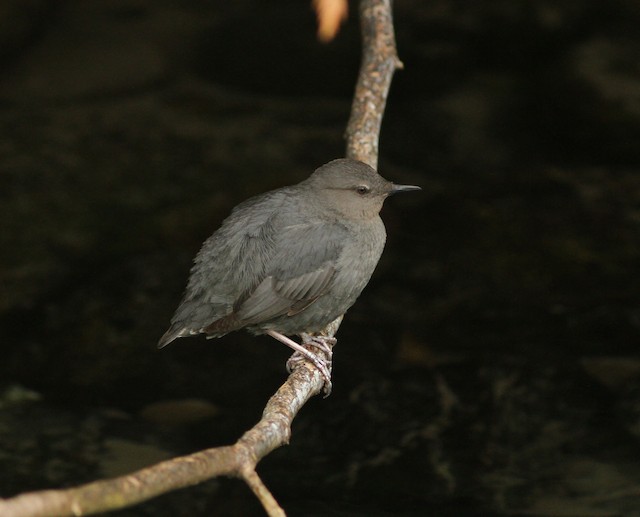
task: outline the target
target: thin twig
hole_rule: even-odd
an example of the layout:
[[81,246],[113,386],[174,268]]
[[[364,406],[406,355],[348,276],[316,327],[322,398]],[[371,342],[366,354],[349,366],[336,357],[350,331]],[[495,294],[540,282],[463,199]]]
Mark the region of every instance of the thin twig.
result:
[[[256,464],[273,450],[289,442],[292,422],[301,407],[312,397],[322,390],[324,380],[318,370],[308,362],[302,362],[267,404],[260,421],[233,445],[205,450],[186,456],[175,458],[118,478],[102,480],[66,490],[47,490],[22,494],[9,499],[0,499],[0,515],[4,517],[56,517],[85,515],[128,507],[170,491],[193,485],[218,476],[238,477],[244,479],[262,503],[269,516],[284,517],[283,511],[255,472]],[[363,57],[347,130],[347,156],[363,161],[377,167],[379,133],[388,92],[394,71],[402,66],[396,54],[390,0],[360,0],[360,18],[363,42]],[[342,316],[329,325],[321,334],[333,337],[342,321]]]
[[250,470],[245,473],[244,478],[245,480],[256,496],[261,502],[269,517],[285,517],[286,515],[284,511],[280,506],[257,474],[255,470]]

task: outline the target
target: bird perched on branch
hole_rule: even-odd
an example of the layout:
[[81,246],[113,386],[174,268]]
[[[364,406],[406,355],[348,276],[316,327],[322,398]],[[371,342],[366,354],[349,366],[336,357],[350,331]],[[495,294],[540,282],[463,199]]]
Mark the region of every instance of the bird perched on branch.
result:
[[[325,391],[330,391],[330,369],[331,347],[336,339],[317,334],[351,307],[367,284],[378,262],[386,240],[386,232],[379,214],[385,199],[391,194],[421,189],[416,186],[394,184],[383,178],[369,165],[352,159],[336,159],[320,167],[308,178],[300,183],[261,194],[238,205],[215,233],[205,241],[194,262],[184,296],[171,321],[171,326],[157,344],[160,349],[177,338],[199,334],[214,338],[244,328],[254,334],[268,334],[294,349],[293,362],[309,359],[321,372],[325,380]],[[295,334],[302,337],[303,343],[326,351],[327,361],[286,336]]]

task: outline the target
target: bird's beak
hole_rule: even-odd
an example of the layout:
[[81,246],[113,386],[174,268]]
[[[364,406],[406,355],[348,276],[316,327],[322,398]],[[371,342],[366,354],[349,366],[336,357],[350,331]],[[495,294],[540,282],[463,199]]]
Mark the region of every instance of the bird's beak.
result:
[[404,185],[392,184],[391,189],[389,195],[393,195],[397,193],[403,192],[407,192],[412,191],[421,190],[421,187],[413,185]]

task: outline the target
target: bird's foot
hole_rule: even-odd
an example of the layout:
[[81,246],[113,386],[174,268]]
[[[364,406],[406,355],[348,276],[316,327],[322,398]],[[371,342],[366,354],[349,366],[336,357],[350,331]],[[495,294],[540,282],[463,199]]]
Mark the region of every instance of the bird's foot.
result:
[[[273,330],[268,330],[265,333],[284,343],[295,351],[286,364],[289,374],[302,363],[309,360],[318,370],[324,378],[324,385],[323,390],[325,394],[325,398],[330,394],[332,389],[331,376],[331,362],[330,349],[326,343],[320,345],[315,342],[305,342],[301,345],[289,338]],[[319,349],[326,354],[325,347],[329,349],[329,353],[326,358],[311,351],[303,345],[312,346]],[[330,340],[334,338],[327,338]]]
[[331,371],[331,360],[326,360],[308,350],[304,349],[309,355],[303,353],[299,351],[295,351],[287,361],[286,366],[289,373],[293,372],[300,364],[306,361],[310,361],[320,372],[324,379],[324,383],[323,390],[325,398],[329,396],[332,390]]
[[302,341],[302,345],[309,345],[319,349],[327,355],[329,361],[331,361],[333,353],[332,348],[337,343],[337,339],[334,337],[325,336],[321,335],[313,335],[305,333],[300,334]]

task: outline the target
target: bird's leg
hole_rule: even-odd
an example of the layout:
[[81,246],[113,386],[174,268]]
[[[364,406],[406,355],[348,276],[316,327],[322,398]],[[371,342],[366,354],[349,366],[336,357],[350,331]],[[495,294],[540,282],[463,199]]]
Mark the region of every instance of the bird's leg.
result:
[[293,349],[295,352],[287,362],[287,368],[289,372],[293,371],[300,361],[308,360],[317,368],[324,378],[325,382],[324,387],[325,396],[329,395],[332,389],[331,376],[331,361],[323,359],[286,336],[273,330],[266,330],[265,333],[278,340]]

